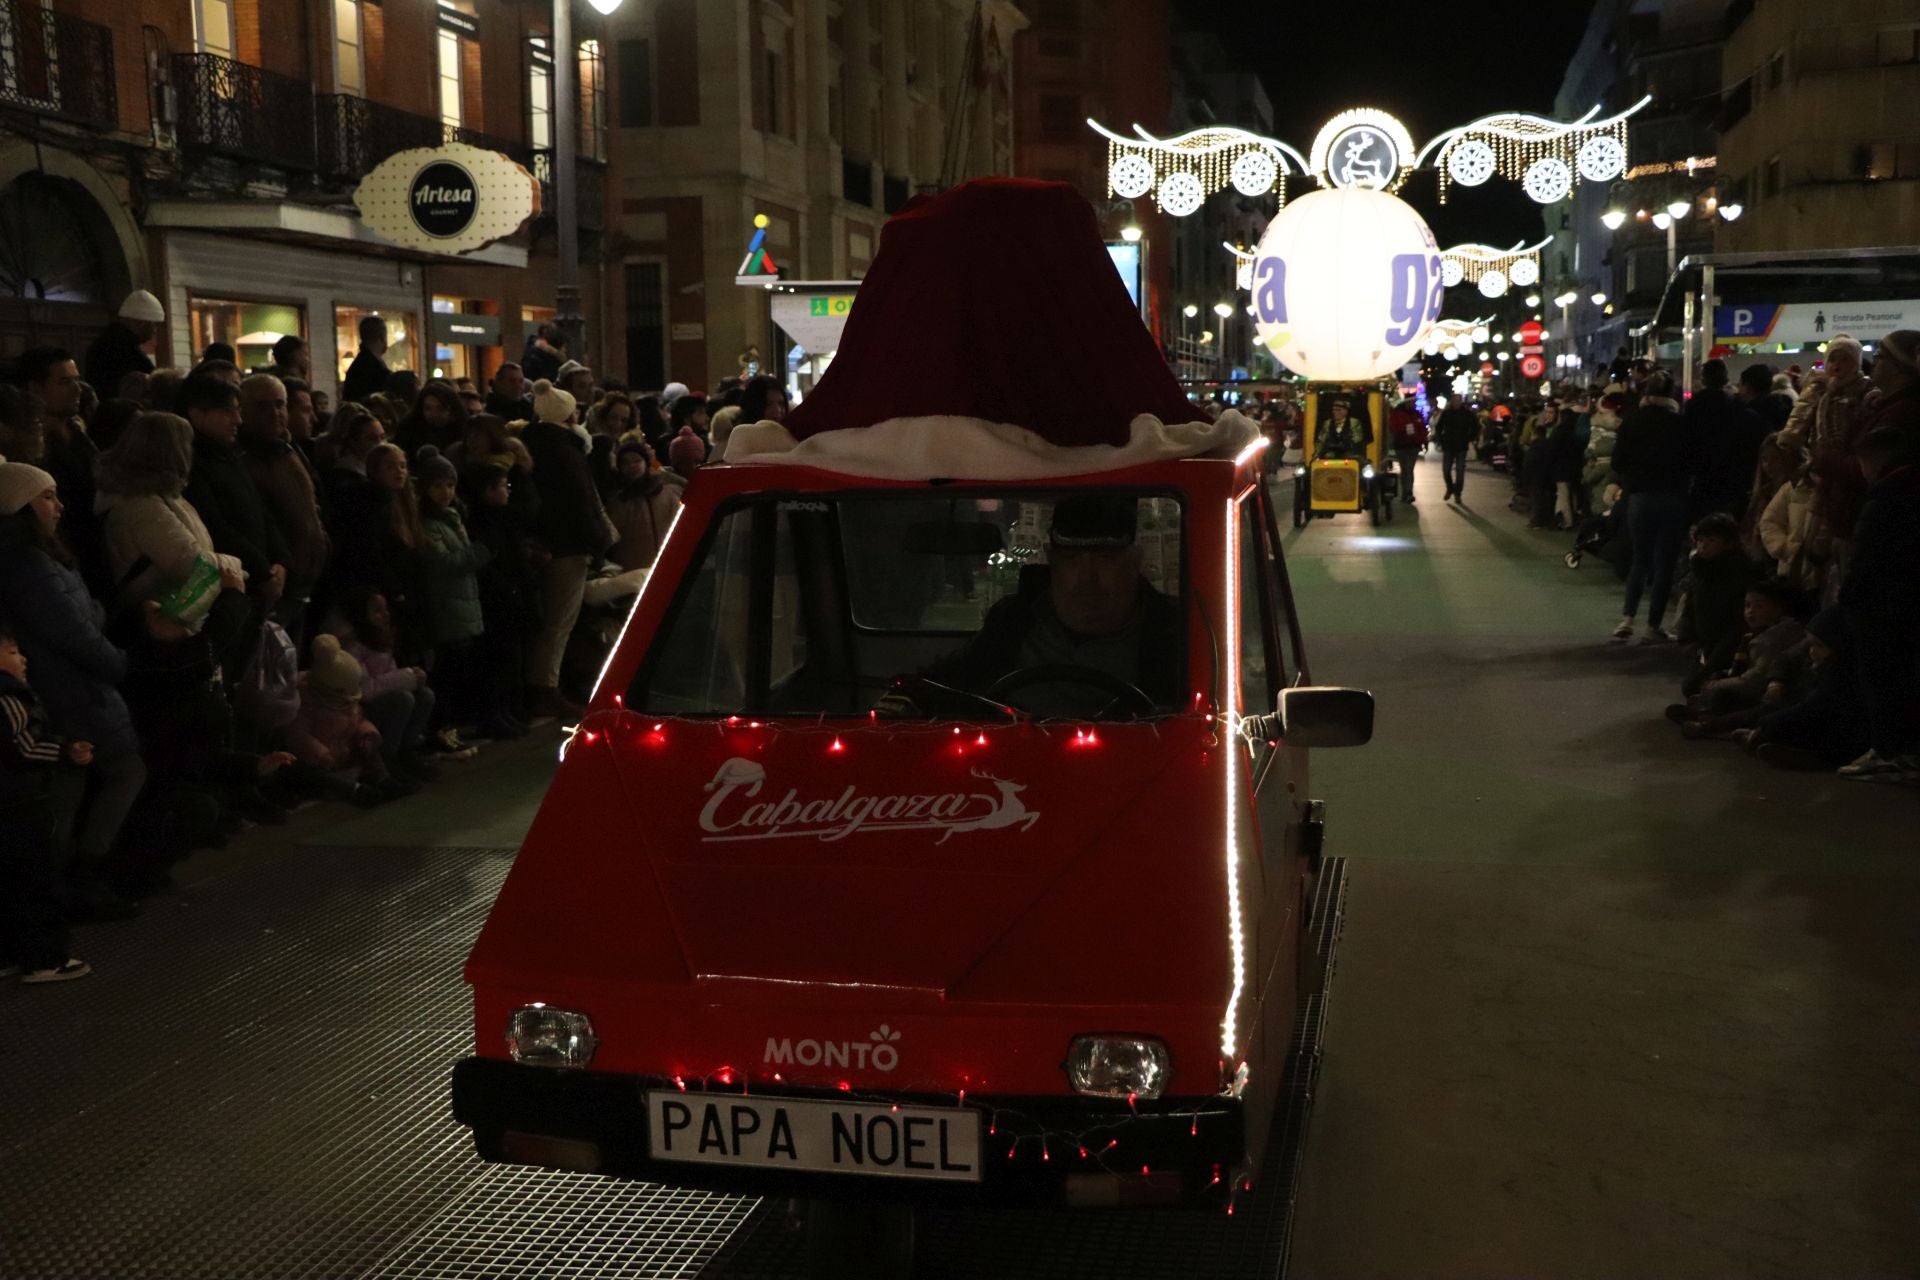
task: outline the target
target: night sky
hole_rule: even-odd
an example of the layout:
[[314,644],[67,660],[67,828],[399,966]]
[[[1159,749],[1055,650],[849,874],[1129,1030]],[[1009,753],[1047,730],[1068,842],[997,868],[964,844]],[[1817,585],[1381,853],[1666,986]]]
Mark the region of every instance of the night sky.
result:
[[[1547,115],[1592,7],[1577,0],[1351,0],[1344,4],[1290,0],[1175,0],[1190,22],[1212,27],[1264,82],[1274,103],[1276,135],[1305,154],[1322,123],[1341,110],[1368,105],[1389,111],[1405,123],[1419,148],[1441,131],[1495,111],[1518,110]],[[1439,206],[1433,176],[1421,173],[1400,194],[1424,214],[1442,246],[1477,240],[1504,248],[1519,240],[1534,242],[1544,234],[1539,208],[1512,182],[1497,179],[1476,190],[1451,188],[1447,206]]]

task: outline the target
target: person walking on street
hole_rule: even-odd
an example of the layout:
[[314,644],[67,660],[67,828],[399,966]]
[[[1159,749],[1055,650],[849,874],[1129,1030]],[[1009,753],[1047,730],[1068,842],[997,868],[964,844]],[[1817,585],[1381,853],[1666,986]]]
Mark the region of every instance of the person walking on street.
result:
[[1395,456],[1402,500],[1409,504],[1414,503],[1414,471],[1421,451],[1429,441],[1429,428],[1409,397],[1399,402],[1390,413],[1387,426],[1389,442]]
[[1480,424],[1476,415],[1463,404],[1454,403],[1442,411],[1434,426],[1434,434],[1442,452],[1443,476],[1446,488],[1445,501],[1463,500],[1468,455],[1479,433]]
[[349,365],[341,390],[341,399],[366,405],[369,397],[384,390],[392,373],[383,359],[389,347],[386,320],[378,315],[367,315],[359,321],[360,351]]
[[1643,643],[1661,643],[1673,639],[1662,625],[1687,523],[1688,494],[1695,462],[1670,375],[1658,371],[1647,379],[1639,404],[1622,425],[1614,445],[1613,468],[1628,499],[1627,518],[1633,553],[1621,618],[1612,635],[1616,643],[1631,640],[1642,594],[1651,592]]

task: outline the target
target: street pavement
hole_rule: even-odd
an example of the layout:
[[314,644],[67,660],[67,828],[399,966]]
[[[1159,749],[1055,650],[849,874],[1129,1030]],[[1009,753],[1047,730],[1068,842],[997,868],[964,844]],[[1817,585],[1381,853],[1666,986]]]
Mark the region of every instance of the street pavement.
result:
[[[1380,529],[1346,516],[1286,535],[1315,680],[1371,687],[1380,703],[1373,746],[1315,755],[1312,791],[1328,802],[1330,850],[1349,858],[1349,898],[1293,1245],[1294,1276],[1909,1276],[1920,1253],[1920,983],[1920,793],[1769,771],[1724,744],[1684,742],[1662,716],[1681,669],[1674,651],[1607,645],[1619,590],[1606,566],[1563,567],[1570,535],[1534,533],[1506,509],[1507,482],[1476,468],[1464,508],[1440,504],[1437,467],[1424,466],[1419,504]],[[181,888],[128,925],[81,929],[76,947],[99,971],[78,984],[0,990],[0,1278],[785,1275],[795,1255],[765,1206],[727,1197],[479,1164],[445,1110],[446,1073],[472,1039],[459,966],[552,770],[553,737],[490,749],[421,796],[371,813],[320,807],[187,863]],[[929,1268],[936,1275],[1220,1275],[1221,1223],[1190,1253],[1032,1226],[1016,1242],[947,1224]]]

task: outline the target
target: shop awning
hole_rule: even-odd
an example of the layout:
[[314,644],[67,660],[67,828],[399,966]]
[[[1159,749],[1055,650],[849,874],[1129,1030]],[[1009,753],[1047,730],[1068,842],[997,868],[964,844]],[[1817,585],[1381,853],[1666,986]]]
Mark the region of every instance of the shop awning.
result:
[[149,205],[144,221],[146,226],[237,233],[304,244],[321,249],[349,250],[410,261],[460,263],[524,269],[528,263],[527,249],[503,241],[465,255],[446,255],[398,248],[365,227],[355,213],[282,201],[161,201]]

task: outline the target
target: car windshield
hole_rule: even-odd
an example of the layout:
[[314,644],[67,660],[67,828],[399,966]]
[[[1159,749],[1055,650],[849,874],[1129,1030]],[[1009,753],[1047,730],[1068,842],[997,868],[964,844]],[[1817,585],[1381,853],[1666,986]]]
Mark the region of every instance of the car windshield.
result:
[[1011,715],[1105,719],[1160,715],[1180,707],[1186,671],[1181,502],[1174,494],[1082,487],[1056,492],[1026,489],[754,495],[722,506],[627,692],[626,706],[660,715],[879,716],[906,718],[1004,718]]

